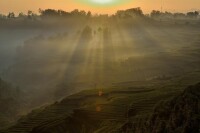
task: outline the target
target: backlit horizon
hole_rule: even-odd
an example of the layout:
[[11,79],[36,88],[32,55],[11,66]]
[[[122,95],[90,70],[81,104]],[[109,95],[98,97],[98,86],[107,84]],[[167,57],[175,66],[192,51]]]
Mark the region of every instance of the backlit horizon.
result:
[[17,13],[22,12],[26,13],[29,9],[37,13],[39,8],[43,9],[47,9],[49,8],[59,10],[57,9],[61,9],[67,11],[71,11],[75,9],[90,11],[93,13],[104,14],[112,14],[116,12],[118,10],[122,10],[130,8],[139,7],[145,12],[143,13],[148,13],[152,11],[153,10],[161,10],[161,6],[162,4],[163,11],[178,12],[185,12],[197,10],[199,11],[200,9],[200,1],[198,0],[182,0],[181,2],[172,0],[161,0],[150,0],[152,1],[146,0],[126,0],[126,2],[122,2],[119,0],[115,0],[117,4],[104,4],[100,3],[98,6],[98,3],[94,4],[89,4],[89,2],[84,2],[89,0],[58,0],[60,1],[52,0],[47,1],[49,2],[38,0],[34,0],[34,2],[30,0],[1,0],[0,5],[0,13],[1,13],[5,14],[9,12],[13,12]]

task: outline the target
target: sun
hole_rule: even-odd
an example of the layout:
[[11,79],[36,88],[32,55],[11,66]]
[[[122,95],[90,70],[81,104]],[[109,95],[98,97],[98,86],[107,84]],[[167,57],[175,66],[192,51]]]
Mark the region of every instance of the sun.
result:
[[128,2],[132,0],[77,0],[77,2],[91,6],[100,7],[114,6],[123,4]]
[[115,2],[115,0],[92,0],[90,1],[98,4],[109,4]]

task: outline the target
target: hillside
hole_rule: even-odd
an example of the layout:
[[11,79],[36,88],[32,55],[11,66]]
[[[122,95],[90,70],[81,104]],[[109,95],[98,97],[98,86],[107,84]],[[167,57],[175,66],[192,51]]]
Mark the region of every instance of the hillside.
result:
[[152,114],[146,121],[142,120],[139,120],[134,118],[124,125],[122,129],[121,130],[127,133],[128,132],[132,133],[133,131],[136,133],[199,133],[200,131],[200,83],[193,86],[190,86],[184,90],[184,92],[170,100],[164,101],[157,105]]
[[[26,116],[22,117],[15,125],[0,133],[63,133],[69,132],[70,133],[99,133],[132,132],[134,131],[140,133],[161,133],[164,131],[167,133],[171,133],[172,131],[188,133],[190,132],[194,133],[198,133],[199,125],[199,104],[200,84],[188,87],[184,92],[179,88],[174,89],[172,86],[168,86],[164,89],[151,86],[143,87],[138,87],[110,88],[102,90],[86,90],[68,97],[59,102],[56,102],[52,105],[44,107],[34,110]],[[168,90],[167,94],[165,90]],[[159,100],[161,104],[158,104]]]
[[21,98],[22,93],[19,88],[16,88],[14,87],[10,84],[6,82],[1,79],[0,80],[0,129],[6,126],[13,121],[18,117],[19,111],[20,109],[23,105],[22,96]]

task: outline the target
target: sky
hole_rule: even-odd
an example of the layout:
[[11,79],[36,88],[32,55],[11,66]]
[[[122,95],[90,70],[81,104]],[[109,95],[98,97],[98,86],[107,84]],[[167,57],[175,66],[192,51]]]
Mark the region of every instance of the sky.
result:
[[200,10],[200,0],[0,0],[0,12],[4,14],[10,12],[15,12],[17,13],[22,12],[26,13],[29,9],[37,13],[39,8],[44,9],[50,8],[55,9],[61,9],[66,11],[70,11],[74,9],[78,9],[88,11],[90,10],[94,13],[99,13],[103,14],[106,13],[111,14],[117,11],[118,10],[136,7],[141,7],[144,12],[149,13],[152,9],[161,10],[161,5],[163,5],[163,11],[178,12],[185,12],[189,11]]

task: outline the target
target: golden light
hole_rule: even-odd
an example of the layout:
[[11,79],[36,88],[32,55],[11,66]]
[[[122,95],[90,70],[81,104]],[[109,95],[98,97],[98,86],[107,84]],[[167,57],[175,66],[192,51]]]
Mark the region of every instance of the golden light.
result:
[[92,0],[90,1],[98,4],[108,4],[114,2],[116,0]]
[[101,106],[97,105],[99,106],[96,106],[96,110],[97,112],[101,112],[102,109]]
[[86,5],[99,7],[110,6],[120,5],[131,1],[132,0],[77,0],[77,2],[81,3]]
[[100,89],[98,95],[101,96],[103,95],[103,91],[101,90]]

